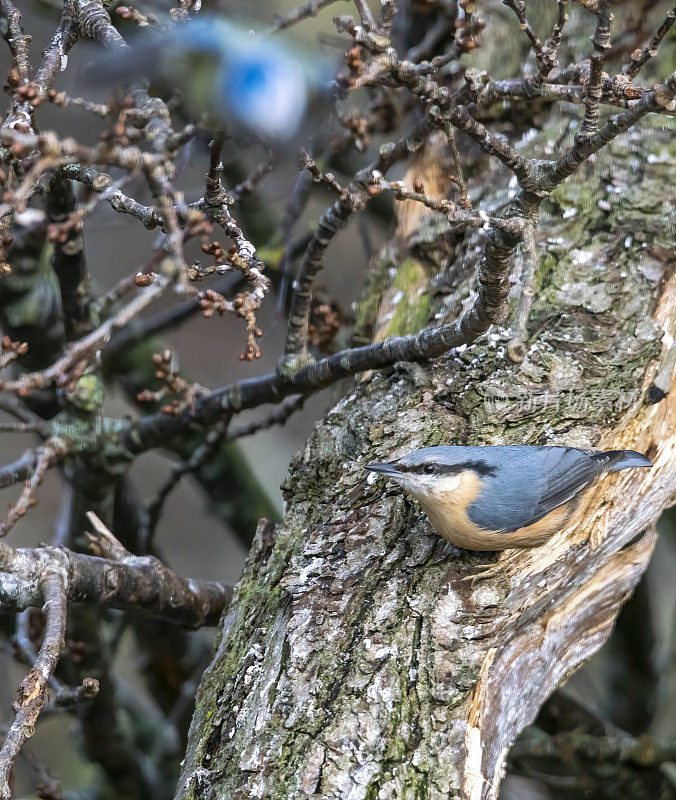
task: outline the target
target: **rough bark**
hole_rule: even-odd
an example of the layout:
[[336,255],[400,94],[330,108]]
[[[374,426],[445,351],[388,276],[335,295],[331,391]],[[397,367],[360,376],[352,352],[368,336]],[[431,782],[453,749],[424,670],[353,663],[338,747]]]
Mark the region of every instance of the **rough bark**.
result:
[[[222,623],[213,662],[203,678],[177,798],[261,798],[483,800],[496,797],[510,744],[556,688],[606,640],[617,614],[645,568],[655,543],[654,522],[676,493],[676,389],[650,391],[671,348],[676,328],[676,279],[665,177],[674,157],[663,133],[645,128],[624,136],[557,190],[545,209],[537,247],[536,293],[524,341],[526,360],[516,365],[506,355],[511,331],[500,329],[461,352],[424,365],[402,365],[356,384],[316,427],[304,451],[294,460],[285,487],[287,510],[280,525],[261,524],[234,599]],[[606,448],[631,447],[650,454],[656,465],[648,472],[624,472],[604,479],[588,492],[570,525],[544,547],[492,556],[454,549],[435,534],[419,507],[380,481],[370,484],[363,465],[422,446],[456,443],[568,444]],[[432,283],[445,291],[433,301],[446,319],[470,305],[474,282],[475,246],[447,235],[441,248],[442,271]],[[426,224],[419,234],[415,253],[425,252],[426,269],[436,261],[426,246],[433,224]],[[497,203],[507,200],[507,187],[491,189]],[[541,146],[551,132],[545,131],[526,147]]]

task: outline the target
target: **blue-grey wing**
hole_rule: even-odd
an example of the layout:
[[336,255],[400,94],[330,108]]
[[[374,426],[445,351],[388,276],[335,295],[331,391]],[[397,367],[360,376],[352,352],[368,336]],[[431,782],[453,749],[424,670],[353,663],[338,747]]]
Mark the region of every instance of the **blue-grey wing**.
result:
[[502,463],[496,474],[485,478],[483,489],[478,499],[468,510],[469,518],[483,529],[510,532],[535,523],[557,508],[565,504],[590,485],[593,481],[607,466],[594,452],[575,448],[543,447],[536,451],[524,452],[524,456],[506,465]]

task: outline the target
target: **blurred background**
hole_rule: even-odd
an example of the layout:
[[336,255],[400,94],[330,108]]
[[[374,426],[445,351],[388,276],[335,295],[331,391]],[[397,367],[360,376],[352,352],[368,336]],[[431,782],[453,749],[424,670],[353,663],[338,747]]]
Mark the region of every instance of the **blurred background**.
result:
[[[585,708],[630,732],[667,737],[676,744],[676,517],[673,512],[662,517],[656,553],[637,593],[621,613],[616,633],[607,646],[569,682],[565,691]],[[182,575],[236,583],[247,552],[241,531],[233,531],[217,516],[199,484],[188,476],[169,497],[155,539],[166,561]],[[270,295],[259,312],[261,360],[250,362],[239,360],[244,338],[242,321],[229,316],[207,320],[198,315],[164,337],[185,376],[210,388],[275,369],[286,327],[285,318]],[[313,397],[285,424],[240,441],[244,467],[259,484],[261,504],[268,516],[279,517],[283,511],[280,486],[292,455],[302,447],[313,425],[341,394],[340,386]],[[84,237],[95,294],[103,293],[150,260],[158,236],[101,203],[85,225]],[[325,294],[341,308],[343,320],[348,324],[368,266],[368,250],[377,251],[393,230],[393,215],[389,206],[369,216],[366,231],[359,220],[352,221],[330,249],[320,283]],[[64,714],[42,719],[30,747],[70,790],[90,785],[92,769],[77,756],[76,723]],[[340,68],[345,47],[330,21],[335,14],[352,12],[350,5],[339,1],[288,32],[289,42]],[[238,219],[252,220],[261,229],[278,225],[298,178],[297,153],[285,152],[263,184],[266,206],[248,215],[235,213]],[[63,485],[58,472],[51,469],[39,493],[39,505],[14,529],[12,544],[35,545],[51,538]],[[503,787],[502,800],[519,800],[595,796],[584,792],[584,783],[562,771],[559,784],[533,775],[508,777]],[[93,144],[103,127],[92,116],[44,103],[35,116],[42,130],[52,129]],[[28,0],[21,7],[25,29],[32,35],[31,51],[34,68],[57,23],[60,5]],[[174,460],[165,453],[152,452],[137,458],[130,475],[142,498],[151,498],[168,477]],[[265,3],[220,0],[217,13],[246,17],[252,26],[268,27],[275,13],[286,13],[299,5],[291,0],[269,0]],[[202,195],[208,158],[205,140],[192,142],[181,162],[179,185],[189,201]],[[0,725],[10,720],[10,706],[25,669],[0,649]],[[122,636],[115,659],[123,681],[128,681],[146,704],[142,711],[150,718],[156,710],[132,666],[136,657],[131,636]],[[69,67],[56,84],[72,93],[83,92],[80,69],[99,54],[96,47],[85,42],[73,49]],[[257,146],[225,163],[225,173],[238,181],[266,157],[265,147]],[[332,200],[328,193],[316,188],[297,224],[300,232],[314,222]],[[31,436],[0,436],[0,462],[8,463],[33,444]],[[136,415],[137,411],[120,392],[107,395],[105,411],[111,416]],[[369,162],[379,140],[366,153],[352,155],[345,165],[347,175]],[[17,798],[34,783],[30,766],[23,762],[17,778]],[[142,202],[152,201],[141,180],[128,184],[124,190]],[[513,31],[512,13],[495,2],[487,13],[504,16],[505,30]],[[551,16],[551,2],[532,2],[534,18]],[[528,44],[505,34],[521,59]],[[6,74],[10,65],[5,46],[0,49],[0,73]],[[100,88],[87,87],[87,97],[104,99]],[[199,256],[199,243],[188,244],[187,258]],[[116,19],[123,34],[132,34],[135,26]],[[17,487],[3,492],[3,502],[10,503]],[[212,630],[193,634],[208,640]],[[338,334],[338,343],[347,336],[345,326]],[[249,413],[242,422],[257,418]]]

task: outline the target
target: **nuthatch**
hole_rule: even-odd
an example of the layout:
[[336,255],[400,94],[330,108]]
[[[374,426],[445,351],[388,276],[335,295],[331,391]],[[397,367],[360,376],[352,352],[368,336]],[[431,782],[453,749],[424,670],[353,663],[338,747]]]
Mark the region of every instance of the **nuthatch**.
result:
[[637,467],[651,467],[652,463],[646,456],[631,450],[601,451],[555,446],[440,446],[417,450],[392,463],[367,464],[366,469],[384,475],[398,484],[419,502],[436,529],[447,541],[467,549],[481,551],[537,547],[562,528],[572,515],[581,494],[602,473]]

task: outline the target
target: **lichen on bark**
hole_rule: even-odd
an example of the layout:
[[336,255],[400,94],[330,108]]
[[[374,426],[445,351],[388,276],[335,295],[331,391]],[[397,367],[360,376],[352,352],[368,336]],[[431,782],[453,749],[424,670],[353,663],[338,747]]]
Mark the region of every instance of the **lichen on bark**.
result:
[[[544,208],[538,238],[537,292],[527,328],[525,361],[516,365],[507,357],[508,329],[496,329],[470,347],[426,365],[400,365],[354,385],[315,428],[304,450],[293,460],[284,488],[287,510],[280,525],[261,524],[235,596],[221,626],[213,660],[202,681],[177,798],[308,798],[437,800],[495,798],[509,745],[535,715],[547,696],[604,642],[618,609],[644,569],[655,539],[648,529],[676,492],[676,480],[668,465],[676,446],[674,390],[656,406],[646,403],[648,389],[675,331],[676,284],[665,174],[674,161],[665,133],[653,130],[653,154],[645,148],[645,132],[631,131],[560,187]],[[588,494],[572,524],[544,548],[495,556],[465,552],[442,541],[417,506],[382,482],[369,482],[364,464],[436,443],[498,444],[503,443],[636,447],[650,452],[656,465],[648,478],[627,473],[607,479]],[[469,245],[441,272],[448,277],[447,293],[431,300],[441,316],[456,316],[474,292],[473,248]],[[508,186],[495,186],[495,203],[508,199]],[[480,577],[483,564],[499,559],[492,576]],[[546,147],[547,130],[524,148]]]

